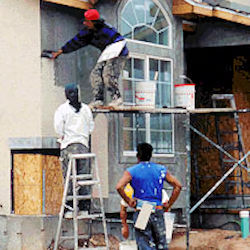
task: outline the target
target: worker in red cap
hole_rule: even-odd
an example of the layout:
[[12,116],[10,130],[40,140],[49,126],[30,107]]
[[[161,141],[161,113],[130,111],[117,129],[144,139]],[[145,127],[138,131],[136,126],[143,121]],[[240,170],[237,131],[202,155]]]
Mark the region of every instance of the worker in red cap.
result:
[[[96,65],[91,73],[90,78],[93,89],[94,98],[89,105],[91,107],[103,106],[104,102],[104,90],[106,85],[107,89],[111,94],[112,101],[109,104],[109,106],[115,106],[122,105],[122,98],[118,87],[119,77],[128,56],[128,50],[125,43],[124,37],[119,34],[115,28],[107,24],[100,16],[99,12],[95,9],[89,9],[84,14],[85,19],[83,23],[84,24],[84,28],[56,52],[52,52],[51,59],[55,59],[62,54],[70,53],[88,45],[92,45],[101,50],[102,53]],[[107,54],[109,48],[112,52],[111,54]],[[115,49],[117,53],[113,53]]]

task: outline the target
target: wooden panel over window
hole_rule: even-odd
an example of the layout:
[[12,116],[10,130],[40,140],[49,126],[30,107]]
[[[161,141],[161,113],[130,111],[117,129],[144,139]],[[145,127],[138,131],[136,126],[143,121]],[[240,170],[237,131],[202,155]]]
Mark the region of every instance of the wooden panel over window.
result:
[[195,1],[177,0],[173,0],[173,6],[172,11],[174,15],[177,15],[182,17],[186,19],[191,19],[197,16],[211,17],[215,17],[229,21],[242,24],[249,26],[250,26],[250,17],[247,15],[243,13],[237,12],[237,10],[230,10],[225,8],[219,7],[214,7],[204,2],[199,3]]
[[42,0],[45,2],[49,2],[57,4],[64,5],[71,7],[82,9],[85,9],[86,10],[93,7],[93,4],[92,6],[91,1],[85,0]]

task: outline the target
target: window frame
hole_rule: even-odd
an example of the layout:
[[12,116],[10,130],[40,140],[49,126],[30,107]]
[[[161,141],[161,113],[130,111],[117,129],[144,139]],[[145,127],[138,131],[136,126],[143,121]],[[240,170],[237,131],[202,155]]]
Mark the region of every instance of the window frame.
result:
[[[162,12],[168,24],[168,45],[165,45],[148,42],[127,38],[125,39],[129,42],[136,43],[144,45],[149,45],[161,48],[172,49],[173,49],[173,40],[172,38],[173,34],[172,27],[172,23],[168,14],[161,4],[158,0],[151,0],[155,5],[159,7],[159,8]],[[129,2],[133,0],[128,0],[130,1],[126,1],[126,3],[122,6],[121,11],[121,17],[119,21],[119,30],[121,30],[121,22],[122,20],[126,22],[128,25],[128,22],[122,16],[122,12],[124,8],[128,3]],[[130,28],[132,29],[132,30],[137,27],[138,27],[138,24]],[[144,24],[145,26],[149,26],[145,23]]]
[[[174,95],[173,90],[174,92],[173,83],[173,59],[169,58],[167,58],[145,54],[134,53],[130,53],[129,58],[134,58],[144,60],[144,81],[148,81],[149,80],[150,72],[150,59],[165,61],[170,63],[171,78],[170,87],[171,88],[170,93],[171,107],[173,107],[174,97]],[[165,153],[153,154],[153,157],[158,158],[166,158],[173,157],[175,153],[175,149],[174,144],[175,146],[174,126],[175,126],[174,121],[174,114],[168,114],[171,115],[172,138],[172,153]],[[150,126],[150,113],[145,113],[145,117],[146,137],[146,141],[149,141],[150,137],[150,131],[151,133]],[[136,155],[136,151],[126,151],[125,152],[123,142],[122,145],[122,156],[127,157],[135,157]],[[124,137],[123,136],[123,122],[121,122],[121,134],[120,138]]]

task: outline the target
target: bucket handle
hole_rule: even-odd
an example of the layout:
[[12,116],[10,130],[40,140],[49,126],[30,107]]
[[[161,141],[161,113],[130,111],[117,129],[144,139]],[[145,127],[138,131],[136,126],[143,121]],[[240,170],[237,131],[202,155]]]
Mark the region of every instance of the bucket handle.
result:
[[180,78],[185,79],[187,80],[189,84],[193,84],[193,82],[190,78],[185,75],[179,75]]

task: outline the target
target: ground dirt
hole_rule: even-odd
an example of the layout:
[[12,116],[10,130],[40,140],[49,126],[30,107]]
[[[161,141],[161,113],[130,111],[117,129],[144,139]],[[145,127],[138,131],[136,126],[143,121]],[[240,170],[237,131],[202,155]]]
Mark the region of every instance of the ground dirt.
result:
[[[240,232],[225,230],[215,229],[210,230],[194,230],[190,231],[190,250],[250,250],[250,235],[247,239],[243,239]],[[173,239],[169,246],[169,250],[186,250],[186,232],[177,232],[173,234]]]
[[[250,236],[246,239],[241,239],[241,233],[236,231],[222,230],[218,229],[206,230],[202,230],[199,229],[190,231],[190,250],[250,250]],[[174,232],[172,241],[169,246],[169,250],[186,250],[186,234],[184,230],[180,230]],[[79,242],[79,246],[84,247],[92,247],[105,246],[104,234],[94,234],[88,241],[80,240]],[[109,235],[110,250],[119,250],[119,240],[115,236]],[[60,245],[59,250],[73,250],[73,249],[61,247]],[[53,249],[53,241],[52,243],[48,250]]]

